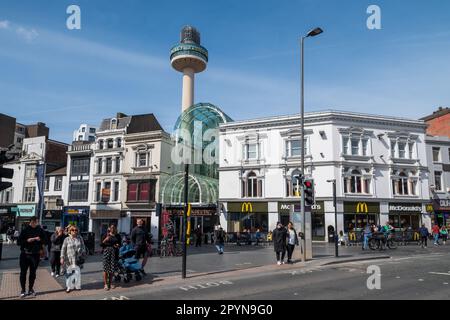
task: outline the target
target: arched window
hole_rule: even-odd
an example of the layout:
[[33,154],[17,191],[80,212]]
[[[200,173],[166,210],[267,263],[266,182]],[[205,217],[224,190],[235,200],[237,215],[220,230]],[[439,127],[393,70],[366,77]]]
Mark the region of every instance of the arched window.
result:
[[121,138],[117,138],[117,147],[120,148],[121,148],[122,144],[122,139]]
[[107,147],[108,149],[112,149],[114,144],[114,140],[112,139],[108,139],[107,142]]
[[289,196],[293,197],[297,197],[301,196],[301,188],[300,175],[301,177],[300,171],[296,170],[291,174],[291,179],[286,179],[286,194],[289,198]]
[[370,179],[363,179],[361,171],[360,171],[356,169],[352,170],[350,175],[346,176],[344,179],[344,192],[347,193],[354,193],[358,194],[363,193],[370,193]]
[[399,175],[398,186],[398,194],[403,195],[408,195],[408,179],[407,175],[403,172],[402,171]]
[[262,180],[258,179],[255,173],[254,172],[250,172],[245,180],[242,181],[242,196],[245,197],[261,197],[262,195]]
[[99,148],[100,150],[104,148],[104,140],[99,140]]

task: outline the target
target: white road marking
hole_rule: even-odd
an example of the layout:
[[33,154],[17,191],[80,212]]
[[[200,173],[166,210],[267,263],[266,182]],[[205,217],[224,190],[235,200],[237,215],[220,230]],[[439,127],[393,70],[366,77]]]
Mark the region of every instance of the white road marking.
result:
[[398,277],[397,275],[396,279],[400,279],[399,275]]
[[442,284],[447,285],[449,284],[445,282]]
[[293,294],[297,296],[298,294],[299,293],[295,293]]
[[418,281],[423,282],[425,280],[421,279],[418,279]]
[[432,272],[428,272],[431,274],[445,275],[450,276],[450,273],[446,273]]

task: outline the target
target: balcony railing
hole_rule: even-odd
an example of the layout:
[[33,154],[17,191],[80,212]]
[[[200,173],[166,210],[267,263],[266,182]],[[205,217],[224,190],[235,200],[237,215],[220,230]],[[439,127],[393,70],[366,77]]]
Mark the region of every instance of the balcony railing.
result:
[[68,152],[87,151],[89,151],[93,150],[93,145],[91,144],[82,144],[80,145],[70,145],[68,149]]

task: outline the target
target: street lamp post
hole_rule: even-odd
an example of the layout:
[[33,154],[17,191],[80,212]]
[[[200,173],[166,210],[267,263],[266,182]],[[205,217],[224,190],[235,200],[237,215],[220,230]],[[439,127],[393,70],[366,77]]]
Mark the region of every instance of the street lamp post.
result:
[[301,145],[302,149],[301,154],[301,172],[302,176],[301,191],[301,216],[302,220],[303,240],[303,261],[306,261],[306,233],[305,210],[305,205],[304,188],[303,181],[305,177],[304,158],[305,154],[304,141],[304,40],[308,37],[313,37],[319,35],[324,31],[320,28],[315,28],[307,33],[307,35],[301,38]]
[[333,184],[333,200],[335,221],[334,235],[335,249],[335,256],[338,257],[338,247],[337,228],[337,210],[336,191],[336,179],[331,179],[333,180],[327,180],[327,182],[332,182]]
[[183,247],[182,266],[182,279],[186,279],[186,271],[187,249],[187,226],[188,198],[188,191],[189,169],[189,164],[185,162],[184,190],[184,199],[185,205],[183,217],[183,235],[182,239],[183,243],[182,242]]

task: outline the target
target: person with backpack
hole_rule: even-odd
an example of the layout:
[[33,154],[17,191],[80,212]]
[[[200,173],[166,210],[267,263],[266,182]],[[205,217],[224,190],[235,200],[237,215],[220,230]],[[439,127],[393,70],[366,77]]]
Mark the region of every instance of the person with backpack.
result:
[[219,254],[220,255],[224,253],[225,231],[224,233],[224,231],[220,225],[217,225],[214,234],[214,242]]
[[[20,281],[21,289],[20,298],[25,298],[27,295],[32,296],[36,296],[36,292],[34,290],[34,285],[36,277],[36,271],[40,262],[40,258],[44,256],[44,247],[46,244],[46,235],[39,225],[39,221],[37,217],[32,217],[28,226],[25,227],[20,234],[18,240],[18,244],[20,247],[21,252],[19,260],[20,266]],[[25,290],[27,273],[30,268],[29,279],[29,289],[27,294]]]
[[421,244],[422,248],[427,248],[427,242],[429,234],[429,232],[427,228],[425,227],[425,223],[424,225],[423,223],[421,228],[419,228],[419,232],[421,239]]
[[[280,222],[277,222],[277,228],[273,230],[272,234],[274,245],[274,250],[276,254],[277,264],[279,265],[284,264],[284,259],[286,251],[286,247],[287,231]],[[280,253],[281,255],[281,260],[280,257]]]

